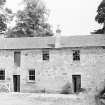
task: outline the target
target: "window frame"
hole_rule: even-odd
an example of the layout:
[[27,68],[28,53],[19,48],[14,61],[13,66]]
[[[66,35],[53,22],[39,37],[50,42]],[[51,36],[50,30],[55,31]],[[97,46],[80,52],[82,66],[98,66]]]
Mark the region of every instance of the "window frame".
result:
[[[72,75],[72,80],[73,88],[73,92],[76,93],[80,92],[82,87],[81,86],[82,79],[80,78],[82,78],[81,75],[82,74],[78,74],[76,75]],[[76,85],[75,82],[74,81],[76,81]]]
[[[35,69],[29,69],[28,74],[28,80],[31,81],[35,81],[35,73]],[[33,72],[34,70],[34,74],[31,74],[30,76],[30,71]],[[30,78],[31,76],[31,80]],[[32,79],[33,77],[34,79]]]
[[[19,51],[14,51],[14,64],[19,67],[20,67],[21,63],[21,52]],[[16,53],[20,54],[19,55],[19,63],[17,62],[16,57]]]
[[0,69],[0,72],[2,71],[4,72],[2,74],[0,73],[0,77],[0,81],[5,80],[5,69]]
[[45,61],[49,61],[50,57],[50,53],[49,50],[42,50],[42,60]]
[[72,50],[73,52],[72,56],[73,54],[73,61],[80,61],[80,50]]

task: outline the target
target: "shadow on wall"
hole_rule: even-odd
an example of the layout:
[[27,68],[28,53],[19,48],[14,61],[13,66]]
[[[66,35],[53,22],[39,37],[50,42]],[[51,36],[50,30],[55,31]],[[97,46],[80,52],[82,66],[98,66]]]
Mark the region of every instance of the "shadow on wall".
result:
[[[73,89],[71,83],[67,82],[63,87],[61,93],[62,94],[70,94],[74,93],[73,91]],[[85,92],[86,90],[87,89],[79,88],[81,89],[77,91],[79,92],[74,92],[77,94],[79,94],[81,92]]]
[[95,98],[97,105],[105,105],[105,85],[103,89],[103,90],[100,91],[95,97]]
[[68,81],[63,87],[61,93],[62,94],[71,94],[72,92],[72,88],[70,83]]
[[[72,94],[73,93],[72,90],[72,86],[68,81],[62,88],[60,92],[59,90],[59,94]],[[45,88],[39,91],[41,92],[38,93],[51,93],[53,92],[46,90]],[[55,91],[55,93],[56,93],[56,92]]]
[[6,83],[6,85],[4,84],[2,85],[0,85],[0,93],[3,92],[7,93],[8,91],[9,93],[9,87],[8,87]]
[[[86,89],[82,88],[79,88],[81,89],[76,92],[73,91],[73,88],[71,83],[69,82],[65,83],[65,84],[62,88],[60,92],[59,90],[59,94],[74,94],[72,93],[79,94],[81,92],[86,92]],[[50,93],[48,94],[52,93],[52,92],[45,89],[43,89],[38,92],[40,93]],[[56,93],[56,92],[55,91],[55,93]]]

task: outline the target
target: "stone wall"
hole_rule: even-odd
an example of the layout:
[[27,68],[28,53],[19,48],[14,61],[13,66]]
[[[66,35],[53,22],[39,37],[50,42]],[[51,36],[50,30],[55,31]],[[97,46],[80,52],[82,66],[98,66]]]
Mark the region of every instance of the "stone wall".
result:
[[[21,63],[20,67],[16,67],[14,64],[14,51],[12,50],[1,50],[0,53],[0,69],[5,69],[6,73],[6,80],[4,81],[0,81],[1,85],[2,83],[6,83],[10,85],[9,86],[10,91],[14,91],[13,86],[13,75],[20,75],[20,91],[23,92],[43,92],[45,91],[51,93],[61,92],[65,84],[69,83],[71,87],[71,93],[73,93],[73,86],[72,79],[72,75],[81,75],[81,88],[82,88],[88,91],[99,91],[104,86],[105,82],[105,49],[96,47],[98,48],[91,47],[93,48],[81,48],[77,49],[80,50],[80,61],[76,62],[73,61],[72,50],[74,50],[77,48],[55,49],[49,49],[50,53],[50,57],[49,61],[43,61],[42,58],[42,50],[38,49],[32,50],[22,50],[21,53]],[[35,69],[35,81],[29,81],[28,74],[29,69]]]
[[[100,90],[100,88],[104,86],[103,85],[103,84],[105,77],[105,66],[104,68],[105,62],[105,50],[101,48],[80,48],[80,62],[74,62],[73,60],[72,51],[73,49],[67,48],[69,49],[51,49],[50,52],[50,57],[49,61],[43,61],[42,59],[42,55],[41,50],[27,51],[22,51],[21,60],[21,91],[26,92],[38,92],[38,90],[42,91],[53,92],[60,92],[66,83],[69,82],[71,86],[71,92],[73,92],[72,77],[72,75],[81,75],[81,87],[87,90]],[[36,78],[35,82],[30,82],[28,79],[28,70],[30,69],[35,69],[36,74]],[[100,87],[101,84],[102,86],[101,87]]]
[[8,92],[9,91],[13,91],[13,84],[12,80],[13,82],[13,77],[12,77],[14,69],[14,62],[13,51],[5,50],[0,50],[0,70],[5,70],[5,80],[0,80],[0,92],[4,92],[4,91]]

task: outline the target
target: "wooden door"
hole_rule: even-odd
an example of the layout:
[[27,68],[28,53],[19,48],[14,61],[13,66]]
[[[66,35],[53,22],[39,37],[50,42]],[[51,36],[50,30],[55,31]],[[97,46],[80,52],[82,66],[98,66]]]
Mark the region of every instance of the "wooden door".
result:
[[13,75],[13,82],[14,88],[14,92],[20,92],[20,75]]
[[73,88],[74,92],[79,92],[81,88],[81,75],[73,75],[72,78],[73,84]]

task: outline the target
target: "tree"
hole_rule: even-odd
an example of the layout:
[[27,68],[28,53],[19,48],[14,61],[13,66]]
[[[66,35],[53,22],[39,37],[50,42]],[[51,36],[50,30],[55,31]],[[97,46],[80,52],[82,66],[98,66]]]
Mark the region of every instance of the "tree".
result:
[[4,8],[4,6],[6,2],[6,0],[0,0],[0,33],[5,33],[6,29],[7,31],[7,26],[8,22],[12,19],[12,11],[10,9],[6,8]]
[[105,0],[103,0],[98,7],[97,12],[97,14],[95,18],[95,21],[98,22],[98,23],[103,25],[101,29],[96,30],[93,32],[91,33],[94,34],[104,34],[105,32]]
[[47,22],[48,11],[47,10],[45,7],[44,3],[39,0],[24,0],[25,5],[26,5],[24,9],[25,10],[19,11],[17,12],[16,17],[17,18],[16,22],[16,26],[14,27],[10,30],[9,29],[8,36],[9,37],[37,37],[41,36],[42,37],[46,36],[50,36],[54,35],[52,33],[51,27]]
[[1,33],[6,30],[7,25],[6,25],[5,21],[6,23],[6,19],[4,14],[3,13],[3,7],[6,1],[4,0],[0,0],[0,33]]

